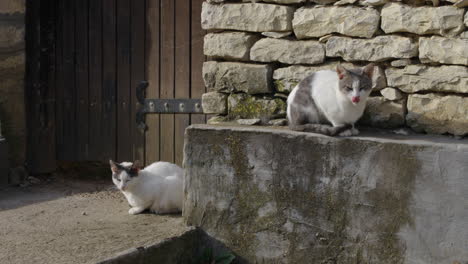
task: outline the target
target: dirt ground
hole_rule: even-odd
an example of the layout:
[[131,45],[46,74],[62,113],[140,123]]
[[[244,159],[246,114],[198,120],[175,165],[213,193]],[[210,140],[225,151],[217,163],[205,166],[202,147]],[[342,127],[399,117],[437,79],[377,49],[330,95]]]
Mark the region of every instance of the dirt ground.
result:
[[0,263],[7,264],[19,263],[23,264],[34,263],[95,263],[131,248],[147,245],[171,237],[179,235],[187,229],[184,225],[180,215],[167,215],[161,216],[152,214],[128,215],[129,207],[123,195],[111,185],[109,174],[109,180],[82,180],[61,178],[52,180],[42,179],[39,183],[26,187],[10,187],[0,190]]

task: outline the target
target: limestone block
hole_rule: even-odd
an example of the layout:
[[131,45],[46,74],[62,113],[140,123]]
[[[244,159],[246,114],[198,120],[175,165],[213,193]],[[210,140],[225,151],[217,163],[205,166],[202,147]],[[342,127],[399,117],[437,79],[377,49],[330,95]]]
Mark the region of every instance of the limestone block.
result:
[[326,57],[341,57],[347,61],[382,61],[397,58],[411,58],[418,55],[418,44],[416,43],[410,38],[393,35],[389,35],[385,36],[379,36],[372,39],[356,39],[344,37],[331,37],[326,44]]
[[380,92],[385,99],[392,101],[399,100],[403,98],[403,94],[397,89],[390,87],[389,87],[382,89]]
[[205,84],[209,91],[231,92],[242,91],[251,94],[264,93],[268,93],[272,91],[271,77],[273,72],[271,66],[267,65],[229,62],[220,62],[210,61],[203,64],[203,77]]
[[382,8],[382,20],[381,27],[386,33],[403,32],[408,32],[421,35],[426,34],[438,34],[444,36],[454,36],[463,31],[463,18],[464,10],[451,6],[432,7],[426,6],[418,7],[414,7],[398,3],[389,3]]
[[385,73],[389,87],[395,87],[407,93],[415,93],[421,91],[468,93],[468,68],[463,66],[445,66],[433,67],[422,65],[409,65],[402,69],[388,68]]
[[400,60],[395,60],[390,63],[392,65],[390,66],[397,67],[402,67],[412,64],[412,63],[411,59],[398,59]]
[[446,38],[434,36],[430,38],[423,37],[419,38],[419,57],[422,63],[436,62],[444,64],[455,64],[468,65],[468,39],[460,39]]
[[250,60],[250,50],[253,45],[260,37],[256,35],[248,33],[242,32],[228,32],[224,33],[210,33],[204,36],[204,53],[206,56],[210,56],[214,58],[218,58],[240,60]]
[[228,115],[233,119],[253,119],[257,118],[266,120],[285,117],[286,111],[286,103],[282,99],[276,98],[272,99],[255,97],[247,94],[242,93],[238,93],[229,95],[228,100]]
[[376,6],[380,6],[385,4],[389,2],[389,0],[359,0],[359,4],[361,5]]
[[0,14],[8,14],[21,13],[25,13],[25,0],[3,0],[1,1],[0,2]]
[[[305,0],[263,0],[261,1],[269,3],[286,4],[294,4],[303,3],[307,1]],[[253,1],[251,0],[246,0],[249,1]]]
[[448,133],[456,135],[464,135],[468,134],[468,98],[466,97],[450,95],[442,96],[434,94],[411,94],[408,99],[408,114],[406,118],[408,125],[418,132],[424,131],[430,133],[441,134]]
[[332,33],[338,33],[349,36],[362,37],[369,38],[373,36],[377,30],[379,25],[380,16],[378,11],[374,9],[365,9],[363,8],[350,6],[342,7],[332,6],[334,7],[316,7],[314,8],[304,7],[297,10],[294,16],[293,23],[293,27],[296,37],[300,39],[320,37]]
[[367,103],[367,105],[364,112],[363,116],[359,121],[359,123],[374,127],[387,128],[393,128],[400,127],[404,125],[405,121],[406,100],[391,101],[383,97],[369,97]]
[[0,53],[16,52],[24,49],[25,37],[25,29],[24,25],[18,25],[7,23],[0,23]]
[[202,104],[203,112],[206,114],[226,114],[227,112],[227,95],[222,93],[216,92],[209,92],[202,95]]
[[286,37],[292,34],[292,31],[287,31],[285,32],[262,32],[262,35],[267,37],[274,38],[278,39]]
[[[330,62],[323,65],[307,67],[303,66],[296,66],[296,65],[275,70],[273,74],[273,78],[275,85],[277,91],[285,93],[288,93],[302,80],[315,72],[322,70],[335,70],[338,63],[336,62]],[[379,90],[386,87],[387,83],[386,78],[384,72],[381,67],[377,66],[374,71],[372,80],[373,80],[373,90]],[[358,66],[351,63],[341,63],[344,67],[350,69],[358,67]]]
[[323,62],[325,55],[324,45],[316,41],[298,41],[282,39],[267,38],[263,38],[253,45],[250,56],[252,61],[268,62],[272,62],[276,61],[288,64],[315,64]]
[[460,0],[458,1],[453,5],[459,8],[461,8],[468,7],[468,0]]
[[254,4],[250,3],[240,4],[227,4],[215,5],[204,2],[202,6],[202,18],[201,20],[202,28],[206,30],[223,29],[227,29],[256,32],[277,31],[288,31],[292,30],[292,18],[295,10],[293,7],[269,4]]

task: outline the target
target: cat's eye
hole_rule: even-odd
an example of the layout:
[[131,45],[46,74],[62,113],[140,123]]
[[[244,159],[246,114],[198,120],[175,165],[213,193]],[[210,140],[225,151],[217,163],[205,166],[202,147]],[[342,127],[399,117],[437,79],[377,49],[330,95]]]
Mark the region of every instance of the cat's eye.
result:
[[351,91],[354,89],[352,87],[346,86],[345,89],[346,87],[347,91]]

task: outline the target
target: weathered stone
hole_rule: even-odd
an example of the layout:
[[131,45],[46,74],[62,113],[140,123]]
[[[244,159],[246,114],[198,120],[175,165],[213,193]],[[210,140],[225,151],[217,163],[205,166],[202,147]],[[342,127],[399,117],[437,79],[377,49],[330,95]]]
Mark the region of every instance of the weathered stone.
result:
[[3,0],[1,1],[0,2],[0,14],[8,14],[21,13],[25,13],[25,0]]
[[24,50],[24,46],[25,40],[24,41],[25,34],[24,25],[6,24],[0,23],[0,53],[16,52]]
[[459,8],[461,8],[468,7],[468,0],[460,0],[458,1],[453,5]]
[[[308,76],[318,71],[323,70],[335,70],[338,63],[336,62],[332,62],[319,66],[313,66],[309,67],[301,66],[292,66],[278,69],[274,71],[273,76],[274,81],[275,85],[277,91],[289,93],[299,82]],[[379,90],[388,86],[387,84],[384,72],[381,68],[377,66],[374,71],[372,81],[373,79],[373,90]],[[359,67],[350,63],[341,63],[344,67],[350,69]]]
[[237,123],[241,125],[254,125],[259,124],[261,123],[261,119],[255,118],[253,119],[240,119],[236,120]]
[[395,60],[390,63],[392,65],[390,66],[397,67],[402,67],[412,64],[412,63],[411,59],[398,59],[400,60]]
[[207,120],[207,124],[220,124],[228,121],[228,118],[225,116],[216,116],[212,117]]
[[468,134],[468,98],[465,97],[449,95],[443,96],[432,94],[415,94],[409,95],[408,102],[408,109],[407,122],[410,127],[419,132],[424,131],[430,133],[441,134],[448,133],[456,135],[464,135]]
[[467,12],[464,17],[464,23],[467,28],[468,26],[468,12]]
[[359,4],[362,5],[374,6],[378,6],[383,5],[389,2],[389,0],[359,0]]
[[466,208],[468,179],[468,147],[467,142],[440,136],[413,135],[366,134],[346,139],[265,127],[213,126],[197,125],[187,128],[184,153],[185,175],[185,193],[183,217],[188,225],[198,226],[216,239],[222,241],[248,263],[376,263],[380,264],[411,263],[438,263],[442,260],[468,260],[466,245],[468,212]]
[[464,93],[468,93],[468,68],[463,66],[447,66],[433,67],[422,65],[409,65],[402,69],[388,68],[385,72],[387,78],[387,82],[390,87],[395,87],[407,93],[413,93],[421,91],[449,92]]
[[243,93],[236,94],[231,94],[228,98],[228,115],[233,119],[250,119],[257,118],[270,120],[271,119],[285,117],[286,109],[286,103],[282,100],[278,98],[272,99],[257,98]]
[[242,32],[228,32],[226,33],[217,33],[219,34],[212,33],[205,35],[204,40],[204,53],[206,56],[210,56],[214,58],[218,58],[240,60],[250,60],[250,50],[253,45],[260,37],[256,35]]
[[468,39],[468,31],[464,31],[466,32],[463,32],[458,36],[462,39]]
[[339,6],[344,5],[353,4],[359,0],[341,0],[333,4],[336,6]]
[[202,95],[202,104],[203,112],[206,114],[226,114],[227,112],[227,95],[222,93],[214,92],[210,92]]
[[0,173],[0,188],[6,187],[8,185],[9,181],[9,173],[8,173],[10,169],[9,162],[9,157],[8,144],[5,138],[0,135],[0,171],[2,171],[2,173]]
[[413,7],[398,3],[389,3],[383,7],[381,14],[382,14],[382,20],[381,27],[386,33],[403,32],[408,32],[422,35],[423,34],[437,34],[445,36],[454,36],[463,31],[464,26],[462,22],[464,10],[452,6],[430,7],[426,6],[420,7]]
[[316,41],[296,41],[283,39],[263,38],[254,44],[251,50],[250,56],[252,61],[269,62],[277,61],[288,64],[317,64],[323,62],[325,55],[325,50],[323,45]]
[[399,100],[403,98],[403,94],[397,89],[390,87],[389,87],[382,89],[380,92],[385,99],[392,101]]
[[0,80],[2,80],[0,87],[0,117],[2,124],[2,134],[8,140],[10,165],[13,167],[23,165],[25,160],[26,142],[26,124],[24,84],[25,68],[25,53],[20,49],[13,53],[14,55],[3,54],[0,58]]
[[262,35],[269,37],[278,39],[286,37],[292,34],[292,31],[288,31],[284,32],[262,32]]
[[320,37],[318,41],[321,43],[325,43],[334,35],[328,34],[330,35],[326,35],[322,37]]
[[219,62],[211,61],[209,62],[205,62],[203,66],[203,77],[206,87],[211,91],[231,92],[238,91],[243,91],[251,94],[264,93],[268,93],[272,91],[271,76],[272,78],[272,67],[267,65],[227,62]]
[[436,62],[446,64],[457,64],[468,65],[468,40],[462,39],[445,38],[441,37],[434,36],[430,38],[425,38],[423,37],[419,38],[419,57],[421,62],[425,63],[432,62]]
[[261,0],[264,2],[274,3],[283,4],[294,4],[303,3],[307,1],[305,0]]
[[279,119],[274,119],[269,121],[268,124],[268,125],[275,126],[286,126],[287,124],[287,119],[283,118]]
[[202,6],[202,28],[206,30],[221,29],[227,29],[256,32],[277,31],[288,31],[292,30],[292,25],[291,23],[294,11],[293,7],[268,4],[227,4],[215,5],[204,2]]
[[327,57],[341,57],[347,61],[382,61],[397,58],[410,58],[418,55],[418,44],[416,43],[410,38],[393,35],[386,36],[379,36],[372,39],[355,39],[344,37],[333,37],[329,39],[326,45],[326,53]]
[[370,97],[368,99],[366,108],[362,117],[359,121],[360,124],[362,124],[374,127],[385,128],[394,128],[403,126],[405,122],[405,116],[406,100],[392,101],[388,100],[383,97]]
[[293,27],[295,34],[298,39],[302,39],[314,37],[320,37],[332,33],[339,33],[344,35],[369,38],[373,36],[377,30],[379,25],[380,16],[378,11],[374,9],[367,10],[362,8],[349,6],[345,7],[337,7],[316,7],[314,8],[304,7],[297,10],[294,16],[293,23]]

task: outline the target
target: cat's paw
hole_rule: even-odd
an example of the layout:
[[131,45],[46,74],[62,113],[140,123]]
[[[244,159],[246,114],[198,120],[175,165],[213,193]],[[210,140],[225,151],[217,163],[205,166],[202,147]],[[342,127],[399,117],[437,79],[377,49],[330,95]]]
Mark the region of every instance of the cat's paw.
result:
[[130,208],[128,212],[129,214],[134,215],[141,213],[143,210],[144,212],[144,208],[134,207],[132,208]]
[[344,137],[352,136],[353,135],[352,133],[352,129],[349,129],[344,131],[340,133],[339,132],[339,136]]

